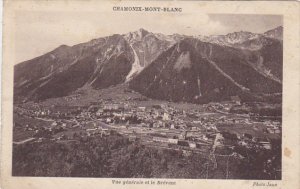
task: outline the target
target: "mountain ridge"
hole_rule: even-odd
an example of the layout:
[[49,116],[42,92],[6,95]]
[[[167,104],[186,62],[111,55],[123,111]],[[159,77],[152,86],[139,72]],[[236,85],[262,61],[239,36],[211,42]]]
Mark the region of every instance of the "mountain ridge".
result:
[[[281,84],[255,71],[240,53],[240,51],[234,48],[229,48],[225,49],[218,45],[204,42],[192,38],[188,38],[181,41],[175,45],[153,62],[148,68],[144,70],[130,83],[130,87],[144,95],[149,97],[174,101],[205,102],[221,99],[225,100],[234,95],[238,94],[244,96],[254,96],[260,93],[276,93],[281,91]],[[177,61],[185,54],[189,56],[191,63],[187,66],[181,66],[182,70],[175,69]],[[225,52],[226,56],[222,56]],[[239,69],[239,72],[234,71]]]
[[[253,91],[247,95],[253,96],[256,93],[268,93],[272,92],[276,93],[281,92],[280,88],[282,79],[282,41],[279,36],[282,31],[279,27],[261,34],[253,34],[249,32],[242,32],[241,37],[238,32],[226,35],[231,36],[231,42],[238,41],[230,45],[211,42],[207,39],[201,39],[194,37],[177,34],[169,35],[165,35],[157,33],[153,33],[143,29],[122,35],[118,34],[91,40],[85,43],[81,43],[73,46],[62,45],[52,51],[43,55],[16,65],[14,71],[14,94],[15,100],[43,100],[49,98],[60,97],[65,96],[81,88],[87,87],[91,87],[95,89],[100,89],[125,82],[129,82],[131,88],[140,92],[144,95],[155,98],[160,98],[159,96],[149,94],[138,87],[137,83],[142,82],[137,80],[147,74],[148,67],[153,67],[154,62],[166,62],[161,60],[163,55],[168,59],[173,59],[166,64],[173,65],[172,69],[168,67],[169,75],[178,76],[177,72],[186,72],[196,65],[195,61],[201,60],[206,66],[200,69],[208,69],[218,75],[217,72],[222,75],[223,79],[227,79],[228,85],[235,85],[238,89],[247,88],[247,83],[238,84],[246,77],[231,69],[246,69],[250,74],[260,78],[266,83],[272,83],[269,87],[265,85],[265,89],[256,91],[259,87],[250,87]],[[193,97],[181,94],[180,98],[173,99],[192,102],[196,102],[194,93],[192,91]],[[194,75],[192,86],[198,86],[200,76]],[[258,85],[255,80],[247,78],[253,86]],[[208,86],[206,97],[209,93],[209,90],[218,90]],[[171,89],[163,92],[165,93],[175,93]],[[212,79],[209,75],[204,79],[209,81]],[[170,54],[169,51],[175,48],[176,51]],[[219,41],[224,41],[224,34]],[[185,46],[189,46],[189,49],[183,50]],[[238,94],[230,94],[226,92],[225,96]],[[275,86],[276,90],[268,90]],[[232,64],[231,61],[236,61],[236,64]],[[219,64],[222,62],[227,62],[227,64]],[[162,99],[173,100],[166,97]],[[156,70],[157,73],[162,70]],[[241,65],[248,66],[245,68]]]

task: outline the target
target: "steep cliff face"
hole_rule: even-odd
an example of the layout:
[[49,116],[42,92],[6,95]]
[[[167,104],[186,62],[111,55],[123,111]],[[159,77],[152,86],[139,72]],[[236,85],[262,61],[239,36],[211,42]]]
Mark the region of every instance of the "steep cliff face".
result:
[[176,41],[174,38],[167,36],[159,34],[154,34],[143,29],[139,29],[138,31],[129,33],[125,35],[124,36],[127,41],[130,45],[135,55],[135,64],[133,64],[130,74],[127,77],[127,81],[131,80],[133,77],[139,73],[153,61],[164,51],[173,45]]

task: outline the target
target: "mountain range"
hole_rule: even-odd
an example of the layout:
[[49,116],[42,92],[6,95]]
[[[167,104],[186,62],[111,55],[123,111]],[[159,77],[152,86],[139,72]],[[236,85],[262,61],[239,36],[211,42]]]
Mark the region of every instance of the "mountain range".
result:
[[282,86],[282,67],[283,47],[282,43],[283,27],[279,26],[262,34],[258,34],[244,31],[236,32],[225,35],[201,36],[189,36],[177,34],[169,35],[154,33],[142,29],[122,35],[117,34],[92,40],[88,42],[72,46],[63,45],[46,54],[18,64],[14,68],[14,101],[34,101],[66,96],[76,91],[91,88],[99,90],[119,84],[127,83],[130,88],[150,98],[174,101],[181,101],[197,103],[225,100],[237,95],[248,101],[276,101],[281,100]]

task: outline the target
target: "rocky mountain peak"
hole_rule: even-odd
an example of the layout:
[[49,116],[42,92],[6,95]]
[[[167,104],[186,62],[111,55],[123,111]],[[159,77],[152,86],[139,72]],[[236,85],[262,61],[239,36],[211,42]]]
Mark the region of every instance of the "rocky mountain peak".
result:
[[149,32],[146,30],[142,28],[138,29],[137,31],[131,32],[128,33],[124,35],[125,39],[130,42],[140,41],[146,36],[150,33],[151,32]]
[[142,28],[141,27],[138,31],[142,37],[143,37],[149,33],[148,31]]

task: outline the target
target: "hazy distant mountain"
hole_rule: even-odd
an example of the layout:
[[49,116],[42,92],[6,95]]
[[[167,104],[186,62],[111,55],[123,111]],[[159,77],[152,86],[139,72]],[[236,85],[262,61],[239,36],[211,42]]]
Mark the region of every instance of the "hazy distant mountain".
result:
[[261,48],[268,43],[272,43],[272,41],[277,40],[275,41],[279,40],[282,41],[283,32],[283,28],[284,27],[280,26],[274,29],[273,29],[261,34],[259,34],[243,31],[238,32],[230,33],[226,35],[220,35],[202,36],[198,36],[197,38],[203,41],[220,45],[225,46],[229,46],[239,48],[254,50],[257,50]]
[[231,45],[242,43],[248,40],[250,40],[258,37],[260,35],[249,32],[241,31],[239,32],[230,33],[226,35],[221,35],[203,36],[199,36],[199,39],[203,41],[217,44],[222,45],[233,46]]
[[284,27],[280,26],[276,28],[268,31],[263,34],[268,37],[277,39],[282,40],[283,38],[283,28]]
[[273,93],[280,93],[282,85],[282,35],[282,26],[262,34],[255,34],[248,32],[237,32],[221,36],[199,37],[191,37],[178,34],[166,35],[149,32],[143,29],[123,35],[116,34],[111,36],[96,39],[70,47],[64,45],[44,55],[16,65],[14,72],[14,96],[16,100],[41,100],[49,98],[65,96],[77,90],[90,87],[96,89],[106,88],[113,85],[129,82],[131,88],[149,97],[177,101],[189,101],[196,102],[225,99],[232,95],[240,94],[245,96],[269,96]]

